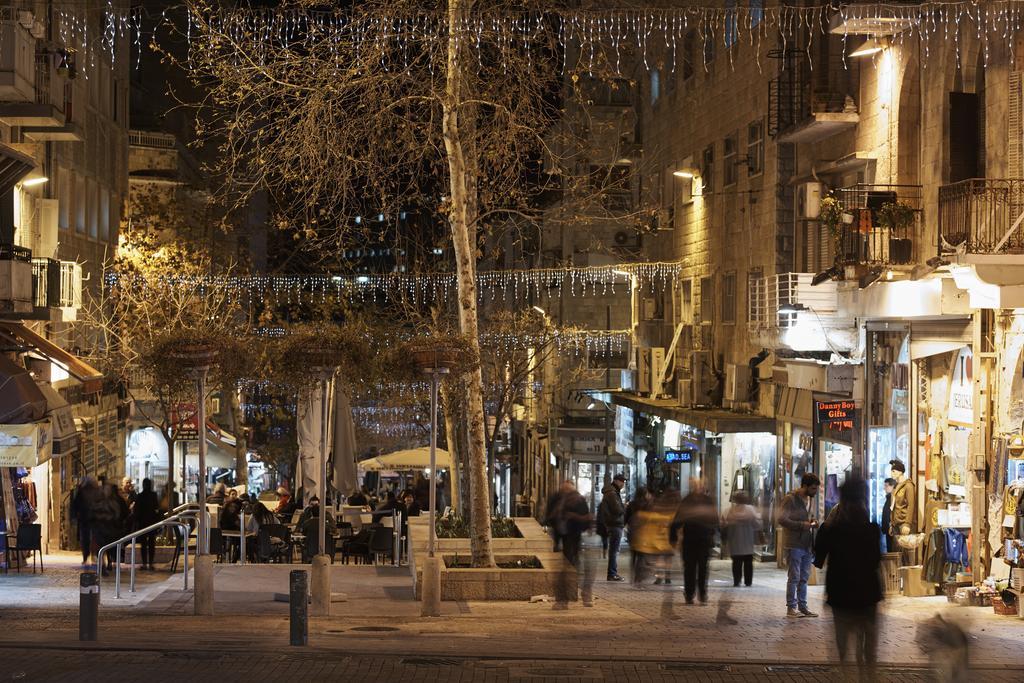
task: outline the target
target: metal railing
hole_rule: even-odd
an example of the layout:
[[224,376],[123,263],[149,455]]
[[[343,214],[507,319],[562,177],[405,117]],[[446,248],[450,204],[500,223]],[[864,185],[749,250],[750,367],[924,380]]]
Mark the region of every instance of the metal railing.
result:
[[129,130],[129,145],[164,149],[176,149],[177,145],[177,139],[172,135],[164,133],[135,130]]
[[[918,185],[859,184],[838,190],[836,194],[844,211],[844,222],[840,224],[836,236],[836,256],[840,264],[907,265],[919,262],[919,243],[922,238],[922,188]],[[907,220],[893,220],[908,209],[912,212]]]
[[830,68],[828,63],[815,63],[813,70],[803,50],[789,49],[784,51],[780,49],[769,51],[769,57],[778,63],[778,75],[769,82],[768,135],[775,137],[802,123],[817,113],[844,112],[856,109],[854,97],[858,90],[856,70],[841,68]]
[[71,261],[60,261],[60,270],[58,306],[68,308],[82,308],[82,288],[83,280],[81,264]]
[[33,289],[33,306],[37,308],[50,308],[59,306],[60,282],[60,262],[50,258],[32,258]]
[[963,253],[982,254],[1024,254],[1024,230],[1020,229],[1024,221],[1024,178],[1005,179],[973,178],[940,187],[938,196],[939,214],[939,254]]
[[0,243],[0,260],[10,260],[26,262],[31,262],[32,258],[32,254],[31,249],[8,243]]
[[[136,556],[137,539],[141,536],[154,532],[166,527],[177,528],[181,533],[181,538],[183,557],[183,570],[184,590],[188,590],[188,547],[191,530],[189,522],[195,522],[198,527],[198,508],[192,504],[186,504],[175,509],[169,517],[154,524],[127,535],[100,548],[97,554],[97,570],[101,578],[104,556],[112,550],[116,551],[115,560],[115,599],[121,599],[121,563],[124,544],[131,542],[130,562],[130,592],[135,592]],[[102,584],[101,580],[97,583]]]

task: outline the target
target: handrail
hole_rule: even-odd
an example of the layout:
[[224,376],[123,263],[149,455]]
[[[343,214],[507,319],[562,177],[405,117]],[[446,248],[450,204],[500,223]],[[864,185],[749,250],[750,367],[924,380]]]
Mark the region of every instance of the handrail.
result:
[[168,526],[177,527],[182,533],[182,540],[184,560],[183,566],[184,590],[188,590],[188,541],[191,535],[191,529],[187,522],[194,521],[198,524],[197,510],[178,512],[158,522],[129,534],[100,548],[97,554],[97,571],[99,575],[97,584],[101,585],[103,561],[105,554],[112,549],[116,547],[117,557],[117,562],[115,566],[115,599],[120,599],[121,575],[121,547],[127,542],[131,540],[130,592],[135,592],[135,549],[137,544],[135,541],[138,537]]

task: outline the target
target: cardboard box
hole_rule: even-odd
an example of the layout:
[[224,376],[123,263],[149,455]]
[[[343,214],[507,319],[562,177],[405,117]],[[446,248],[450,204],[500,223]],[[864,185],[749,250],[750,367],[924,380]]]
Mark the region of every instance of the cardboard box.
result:
[[936,595],[936,584],[922,580],[923,569],[923,565],[913,565],[900,567],[900,573],[903,589],[903,595],[910,597],[932,596]]

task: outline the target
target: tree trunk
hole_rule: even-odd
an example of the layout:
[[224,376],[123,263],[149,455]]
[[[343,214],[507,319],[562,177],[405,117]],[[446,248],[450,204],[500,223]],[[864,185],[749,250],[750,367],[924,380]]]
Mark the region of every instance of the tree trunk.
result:
[[[460,329],[479,353],[476,272],[476,202],[472,195],[475,179],[470,180],[477,168],[467,164],[465,134],[460,128],[460,113],[464,101],[461,52],[465,48],[458,42],[459,20],[469,6],[465,0],[450,0],[448,9],[449,31],[446,90],[443,100],[443,132],[450,177],[450,205],[449,220],[452,233],[458,286],[458,306]],[[467,464],[470,493],[470,537],[473,567],[492,567],[494,563],[491,541],[489,493],[481,370],[478,366],[466,379],[466,422],[469,434],[469,448]]]
[[235,448],[235,485],[248,485],[247,443],[243,425],[243,415],[237,390],[230,386],[223,386],[222,393],[228,397],[233,423],[233,432],[236,441]]

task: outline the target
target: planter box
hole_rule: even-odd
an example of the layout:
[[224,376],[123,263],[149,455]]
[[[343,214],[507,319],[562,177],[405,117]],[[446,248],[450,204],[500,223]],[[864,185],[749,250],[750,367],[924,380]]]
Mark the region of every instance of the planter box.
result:
[[[535,556],[543,566],[538,569],[464,568],[441,568],[441,600],[527,600],[532,596],[544,594],[554,596],[563,572],[567,570],[568,590],[574,601],[577,590],[576,570],[568,564],[563,555],[552,551],[552,540],[532,517],[514,518],[522,538],[492,539],[492,546],[496,559],[500,561],[502,557]],[[426,555],[428,518],[424,516],[409,518],[410,558],[415,594],[419,598],[422,573],[417,560]],[[436,553],[447,563],[453,561],[456,555],[467,558],[471,555],[469,538],[437,539]]]

